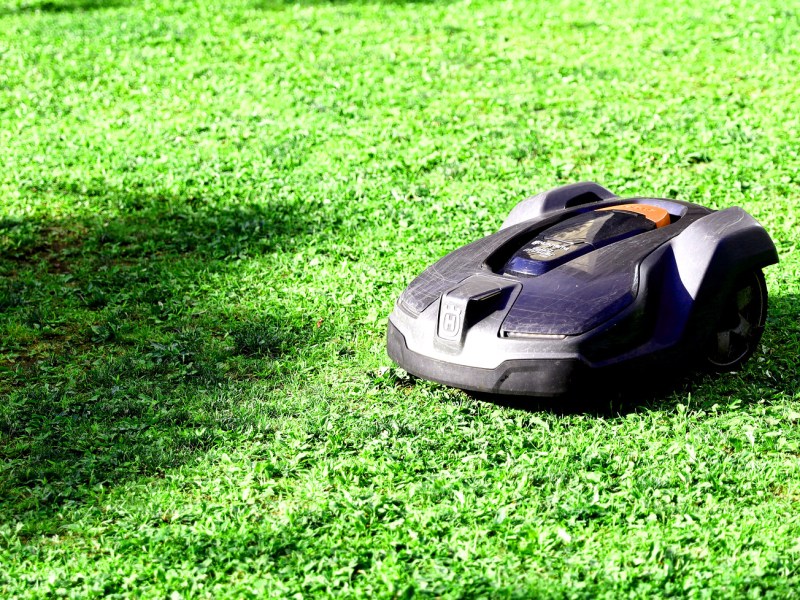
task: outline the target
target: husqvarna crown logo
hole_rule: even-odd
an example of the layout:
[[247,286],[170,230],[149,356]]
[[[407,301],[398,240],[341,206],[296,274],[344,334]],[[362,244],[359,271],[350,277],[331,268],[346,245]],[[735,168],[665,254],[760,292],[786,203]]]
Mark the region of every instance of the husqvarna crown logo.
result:
[[456,338],[460,336],[463,323],[463,309],[455,304],[445,303],[442,308],[439,323],[439,337]]

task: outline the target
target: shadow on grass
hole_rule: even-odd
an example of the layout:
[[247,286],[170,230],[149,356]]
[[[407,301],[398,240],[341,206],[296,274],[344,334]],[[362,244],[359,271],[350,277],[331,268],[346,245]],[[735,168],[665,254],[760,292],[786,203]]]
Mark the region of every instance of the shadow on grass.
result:
[[733,374],[727,373],[677,372],[659,381],[632,378],[613,384],[600,385],[593,391],[568,398],[532,398],[516,396],[470,393],[475,399],[518,410],[533,412],[549,412],[560,415],[586,414],[606,418],[625,415],[645,407],[656,409],[669,409],[686,402],[690,393],[692,408],[707,410],[714,406],[736,401],[744,403],[765,399],[793,397],[800,393],[800,297],[793,294],[771,296],[768,322],[759,349],[741,371]]
[[[253,427],[249,420],[258,405],[283,379],[275,376],[292,357],[325,339],[326,332],[310,317],[276,299],[254,303],[246,288],[239,299],[217,293],[220,287],[236,293],[238,272],[243,260],[304,245],[313,231],[312,213],[300,216],[290,207],[277,203],[191,210],[158,209],[159,205],[179,204],[178,199],[136,198],[143,208],[117,218],[50,221],[18,220],[0,223],[0,359],[0,460],[0,520],[19,519],[21,514],[53,515],[64,502],[86,502],[106,488],[133,477],[159,476]],[[47,518],[41,520],[39,534],[49,531]],[[119,206],[131,198],[108,198]]]
[[0,17],[4,16],[37,12],[46,13],[61,13],[84,12],[99,10],[119,8],[129,5],[131,3],[123,0],[46,0],[42,1],[20,2],[15,8],[4,8],[0,7]]
[[475,393],[469,394],[475,399],[512,409],[530,412],[547,412],[562,416],[583,414],[596,417],[611,418],[628,414],[644,406],[658,403],[677,391],[686,389],[692,384],[689,375],[682,374],[675,378],[672,384],[649,385],[645,382],[636,383],[630,382],[623,388],[598,388],[590,392],[557,398],[483,394]]

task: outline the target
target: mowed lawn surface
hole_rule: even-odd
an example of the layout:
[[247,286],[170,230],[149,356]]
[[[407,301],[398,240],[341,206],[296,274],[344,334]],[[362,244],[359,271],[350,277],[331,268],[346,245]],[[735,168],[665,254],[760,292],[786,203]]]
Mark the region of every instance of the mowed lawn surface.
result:
[[[800,11],[785,2],[652,2],[637,10],[624,2],[467,1],[443,2],[234,0],[222,3],[66,0],[3,0],[0,5],[0,592],[3,598],[98,597],[222,598],[227,597],[788,597],[800,590],[799,202],[800,194]],[[494,231],[517,200],[557,184],[592,179],[623,195],[664,195],[720,208],[739,205],[759,219],[776,242],[782,263],[765,272],[772,300],[764,343],[742,373],[692,377],[665,396],[571,413],[568,406],[502,407],[405,375],[384,355],[386,318],[403,287],[428,264],[454,248]]]

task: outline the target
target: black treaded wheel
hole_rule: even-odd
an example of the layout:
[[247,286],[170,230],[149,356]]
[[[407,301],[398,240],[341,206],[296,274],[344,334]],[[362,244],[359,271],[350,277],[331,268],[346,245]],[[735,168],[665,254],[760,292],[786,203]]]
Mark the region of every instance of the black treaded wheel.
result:
[[755,270],[741,276],[737,281],[733,291],[723,303],[719,321],[709,340],[705,356],[706,364],[713,370],[720,372],[738,370],[747,361],[757,348],[763,332],[766,319],[768,298],[765,280],[761,270]]

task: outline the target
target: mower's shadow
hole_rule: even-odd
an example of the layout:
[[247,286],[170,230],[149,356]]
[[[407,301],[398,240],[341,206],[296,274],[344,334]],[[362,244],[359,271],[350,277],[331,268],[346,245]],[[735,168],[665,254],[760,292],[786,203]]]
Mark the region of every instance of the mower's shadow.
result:
[[691,390],[695,379],[702,376],[684,375],[675,379],[672,384],[647,382],[630,380],[625,382],[624,387],[599,387],[592,390],[559,397],[534,397],[511,395],[503,395],[475,392],[467,392],[473,399],[512,409],[530,412],[547,412],[558,416],[583,415],[606,418],[624,416],[644,407],[672,404],[676,395],[683,395]]

